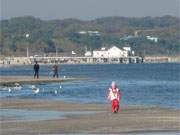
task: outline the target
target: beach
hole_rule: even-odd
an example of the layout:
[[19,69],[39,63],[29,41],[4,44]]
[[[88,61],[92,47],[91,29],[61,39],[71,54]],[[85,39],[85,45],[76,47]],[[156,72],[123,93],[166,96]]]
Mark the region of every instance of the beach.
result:
[[[67,133],[86,134],[90,133],[95,134],[122,134],[135,133],[168,132],[172,132],[176,133],[180,131],[180,110],[176,109],[172,109],[162,108],[155,106],[151,106],[125,105],[121,105],[121,111],[117,114],[112,114],[110,108],[110,104],[88,104],[66,103],[61,101],[39,100],[35,100],[27,99],[29,100],[21,99],[1,99],[1,109],[19,110],[34,111],[40,111],[43,115],[43,111],[51,111],[64,112],[63,117],[45,120],[18,121],[18,117],[6,117],[6,114],[1,114],[1,134],[12,135],[26,134],[26,135],[49,134],[60,134]],[[70,111],[72,113],[66,113]],[[76,111],[77,113],[72,114]]]
[[[5,68],[1,68],[0,105],[0,125],[1,127],[0,134],[5,135],[36,135],[41,134],[48,135],[71,134],[95,134],[146,135],[179,135],[180,130],[179,89],[179,77],[177,73],[179,72],[179,64],[132,64],[134,65],[126,64],[124,65],[61,65],[60,78],[56,79],[49,75],[49,66],[41,66],[41,75],[39,79],[34,79],[31,72],[33,67],[29,66],[22,66]],[[122,93],[122,98],[120,102],[120,112],[116,114],[111,113],[111,104],[106,99],[107,90],[110,86],[112,79],[115,80]],[[32,84],[39,88],[39,92],[35,94],[32,88]],[[21,90],[16,90],[14,86],[16,82],[22,86]]]

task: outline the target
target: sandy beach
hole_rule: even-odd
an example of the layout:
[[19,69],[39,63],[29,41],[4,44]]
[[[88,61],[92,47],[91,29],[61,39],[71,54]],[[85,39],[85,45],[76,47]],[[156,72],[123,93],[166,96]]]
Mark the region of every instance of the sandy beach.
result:
[[[35,111],[41,111],[43,116],[43,111],[51,111],[64,112],[64,118],[60,118],[44,120],[20,121],[14,116],[13,120],[4,116],[6,115],[1,113],[1,134],[11,135],[17,134],[15,135],[23,134],[27,135],[48,134],[61,134],[65,133],[78,134],[86,134],[90,133],[95,134],[119,134],[151,132],[176,132],[176,133],[180,131],[180,110],[167,109],[154,106],[131,106],[121,105],[121,111],[117,114],[112,114],[110,108],[110,104],[84,104],[66,103],[58,101],[40,100],[35,100],[13,99],[1,99],[1,109],[11,109],[11,111],[14,109],[18,110]],[[69,114],[66,112],[78,112],[75,114]]]

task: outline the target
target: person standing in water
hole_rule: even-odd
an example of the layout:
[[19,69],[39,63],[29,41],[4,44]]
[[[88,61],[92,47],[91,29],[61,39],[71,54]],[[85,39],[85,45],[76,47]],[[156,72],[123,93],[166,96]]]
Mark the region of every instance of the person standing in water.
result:
[[37,60],[34,65],[34,79],[37,78],[38,80],[39,76],[39,71],[40,67],[38,63],[37,64]]
[[58,70],[59,66],[58,65],[56,61],[52,68],[53,72],[53,77],[57,77],[57,79],[59,75],[58,74]]
[[109,88],[109,91],[107,99],[111,101],[112,113],[118,113],[119,109],[119,104],[121,97],[121,93],[117,86],[115,82],[113,81],[111,85],[111,88]]

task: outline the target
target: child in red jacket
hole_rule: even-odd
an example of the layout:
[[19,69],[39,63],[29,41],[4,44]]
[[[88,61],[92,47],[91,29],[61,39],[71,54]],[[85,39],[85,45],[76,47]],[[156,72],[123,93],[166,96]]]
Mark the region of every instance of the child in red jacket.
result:
[[112,113],[117,113],[119,110],[119,103],[121,98],[121,94],[120,91],[116,85],[117,84],[113,81],[111,85],[111,88],[109,88],[109,91],[107,99],[111,101],[112,109]]

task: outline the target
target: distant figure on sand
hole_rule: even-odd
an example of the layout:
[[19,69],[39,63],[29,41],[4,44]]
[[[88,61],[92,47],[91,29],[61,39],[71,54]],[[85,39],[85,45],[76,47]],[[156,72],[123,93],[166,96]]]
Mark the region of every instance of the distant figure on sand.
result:
[[115,82],[113,81],[111,85],[111,88],[109,88],[108,96],[107,99],[111,101],[112,111],[112,113],[118,113],[119,109],[119,104],[121,97],[121,93],[117,86]]
[[37,78],[38,80],[39,76],[39,71],[40,67],[38,63],[37,64],[37,60],[34,65],[34,78]]
[[53,72],[53,77],[57,77],[58,79],[58,70],[59,66],[58,65],[56,61],[52,68]]

